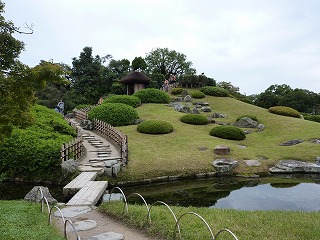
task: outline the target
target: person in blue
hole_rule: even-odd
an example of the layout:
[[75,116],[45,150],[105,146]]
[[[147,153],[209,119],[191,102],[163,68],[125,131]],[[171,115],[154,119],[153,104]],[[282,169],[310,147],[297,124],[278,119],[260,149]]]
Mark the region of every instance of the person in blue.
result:
[[57,105],[58,108],[60,113],[63,114],[64,110],[64,104],[63,100],[60,100],[60,101]]

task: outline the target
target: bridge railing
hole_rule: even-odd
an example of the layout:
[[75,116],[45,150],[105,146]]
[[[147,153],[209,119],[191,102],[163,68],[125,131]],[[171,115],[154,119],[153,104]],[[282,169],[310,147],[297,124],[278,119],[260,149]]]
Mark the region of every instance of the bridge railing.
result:
[[77,109],[73,110],[73,114],[76,119],[81,120],[79,121],[86,120],[88,117],[88,113],[91,109],[91,107],[87,107],[85,108],[77,110],[79,109]]
[[93,124],[93,128],[108,140],[112,142],[119,151],[124,162],[125,163],[127,162],[128,158],[128,143],[127,136],[123,133],[115,128],[109,124],[97,119],[94,119]]
[[67,160],[71,159],[78,160],[85,152],[84,146],[83,145],[83,141],[81,137],[78,137],[66,143],[63,143],[61,147],[61,162],[67,161]]

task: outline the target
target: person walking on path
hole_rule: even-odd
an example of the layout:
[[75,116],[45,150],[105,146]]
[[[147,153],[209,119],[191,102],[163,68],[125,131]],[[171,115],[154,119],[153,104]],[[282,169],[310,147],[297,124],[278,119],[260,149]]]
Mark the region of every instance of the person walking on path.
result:
[[63,100],[60,100],[60,101],[57,105],[58,108],[60,113],[63,115],[64,109],[64,104]]

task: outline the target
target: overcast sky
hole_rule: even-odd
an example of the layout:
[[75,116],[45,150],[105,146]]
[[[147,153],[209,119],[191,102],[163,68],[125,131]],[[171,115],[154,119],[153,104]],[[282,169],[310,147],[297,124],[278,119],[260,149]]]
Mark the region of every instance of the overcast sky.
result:
[[35,66],[42,60],[51,60],[65,63],[71,66],[73,57],[78,57],[85,46],[93,47],[93,54],[102,56],[111,54],[116,61],[125,58],[130,61],[139,56],[143,57],[156,48],[166,48],[185,54],[192,63],[198,74],[204,73],[208,77],[221,81],[231,82],[235,86],[240,87],[240,92],[248,95],[260,93],[273,84],[287,84],[293,88],[303,88],[320,94],[320,0],[315,0],[127,0],[2,0],[5,4],[5,20],[12,20],[17,27],[21,26],[21,31],[25,23],[33,24],[34,34],[30,35],[14,35],[26,44],[25,50],[21,55],[20,60],[31,67]]

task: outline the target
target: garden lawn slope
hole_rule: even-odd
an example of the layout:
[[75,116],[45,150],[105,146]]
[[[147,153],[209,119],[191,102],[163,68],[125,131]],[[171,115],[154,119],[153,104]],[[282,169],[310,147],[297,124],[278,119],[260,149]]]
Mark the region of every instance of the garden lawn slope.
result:
[[[174,129],[172,133],[161,135],[148,135],[137,132],[135,125],[120,127],[118,128],[128,135],[129,151],[129,161],[126,170],[121,173],[118,180],[132,180],[169,175],[187,175],[204,172],[210,172],[214,171],[211,162],[217,158],[221,158],[221,156],[214,155],[213,150],[216,145],[228,145],[231,149],[231,154],[227,157],[236,159],[240,161],[236,171],[245,174],[261,173],[263,174],[267,173],[270,167],[275,165],[279,160],[286,159],[295,159],[310,162],[314,162],[316,156],[320,156],[320,149],[318,144],[311,143],[309,140],[313,138],[320,138],[319,127],[319,123],[309,121],[301,119],[277,115],[270,113],[265,109],[239,101],[235,99],[226,97],[217,97],[207,96],[200,101],[209,103],[213,111],[208,113],[200,113],[209,116],[215,112],[227,114],[227,118],[220,118],[215,121],[227,123],[234,123],[239,116],[244,115],[252,115],[256,116],[259,122],[265,125],[265,130],[261,132],[255,132],[248,134],[245,140],[239,141],[222,139],[215,137],[209,135],[209,131],[218,124],[198,125],[199,126],[182,123],[179,118],[185,114],[176,111],[171,107],[166,106],[163,104],[143,104],[136,109],[140,117],[145,120],[157,119],[166,121],[172,124]],[[243,160],[250,159],[262,159],[266,160],[260,160],[261,164],[259,167],[250,167],[246,166]],[[278,144],[294,139],[304,139],[303,143],[292,146],[279,146]],[[195,102],[199,100],[193,99]]]

